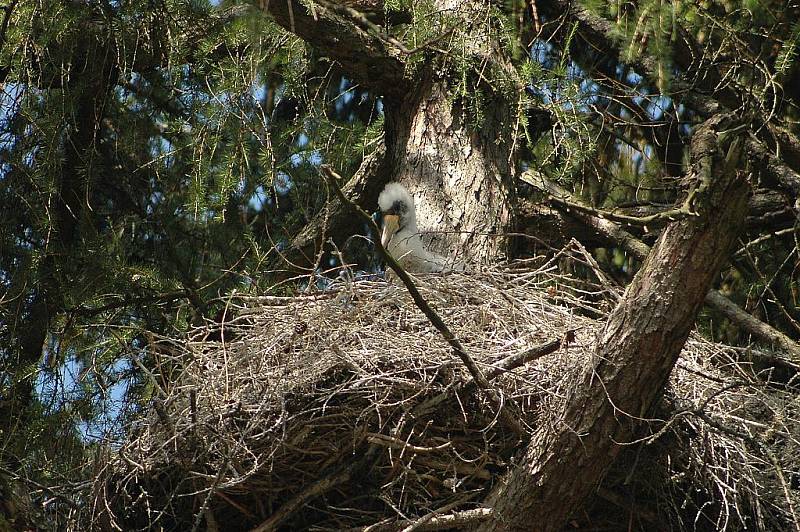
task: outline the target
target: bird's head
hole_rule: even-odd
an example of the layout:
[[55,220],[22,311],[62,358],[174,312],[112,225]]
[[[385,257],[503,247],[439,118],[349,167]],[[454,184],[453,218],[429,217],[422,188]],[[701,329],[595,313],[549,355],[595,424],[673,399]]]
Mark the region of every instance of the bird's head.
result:
[[413,199],[405,188],[398,183],[392,182],[387,184],[379,196],[378,201],[383,220],[381,234],[381,243],[385,248],[396,233],[400,231],[409,231],[412,233],[417,233],[416,224],[416,218]]

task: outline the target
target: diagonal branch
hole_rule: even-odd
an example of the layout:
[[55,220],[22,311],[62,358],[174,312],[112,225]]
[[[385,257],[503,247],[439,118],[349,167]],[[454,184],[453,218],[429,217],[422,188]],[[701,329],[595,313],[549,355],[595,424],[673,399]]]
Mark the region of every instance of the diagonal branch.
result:
[[[515,410],[511,403],[504,402],[500,395],[490,383],[475,361],[469,354],[458,339],[421,294],[410,276],[386,250],[377,238],[374,243],[376,249],[382,258],[404,284],[416,305],[441,334],[467,368],[477,386],[485,392],[497,410],[503,422],[521,438],[526,438],[526,432],[520,421],[521,417]],[[381,234],[378,226],[369,214],[346,197],[339,186],[337,181],[342,178],[327,165],[322,165],[321,170],[329,184],[334,190],[340,201],[354,210],[371,228],[375,235]]]
[[342,484],[352,481],[357,471],[370,461],[371,456],[368,455],[362,459],[352,463],[308,486],[287,502],[250,532],[264,532],[277,530],[287,518],[301,509],[308,502]]
[[[349,235],[358,234],[362,229],[363,225],[338,198],[332,198],[325,209],[318,213],[296,234],[292,236],[290,246],[272,261],[270,269],[277,272],[289,266],[288,276],[304,268],[316,268],[319,254],[325,245],[326,235]],[[381,142],[373,152],[365,156],[358,169],[343,187],[346,196],[359,205],[376,204],[381,185],[388,180],[386,154],[385,144]]]

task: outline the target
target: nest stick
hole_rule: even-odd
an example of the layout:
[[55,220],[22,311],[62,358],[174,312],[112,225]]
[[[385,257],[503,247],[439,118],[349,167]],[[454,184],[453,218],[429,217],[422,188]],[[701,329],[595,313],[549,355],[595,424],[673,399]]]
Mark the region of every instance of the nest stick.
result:
[[350,480],[353,472],[360,464],[360,462],[356,462],[343,469],[318,481],[305,489],[292,499],[282,506],[266,520],[258,526],[251,530],[251,532],[264,532],[276,530],[280,523],[290,516],[307,502],[328,491],[335,486],[342,484]]
[[478,524],[489,519],[492,515],[492,510],[488,508],[476,508],[469,510],[454,512],[449,514],[432,517],[421,523],[419,519],[413,520],[400,520],[388,523],[350,529],[345,532],[397,532],[413,527],[414,532],[460,529]]
[[501,360],[485,373],[486,380],[492,380],[504,373],[512,370],[556,351],[561,347],[562,343],[567,345],[574,340],[574,331],[568,331],[564,339],[557,339],[513,355],[511,355]]

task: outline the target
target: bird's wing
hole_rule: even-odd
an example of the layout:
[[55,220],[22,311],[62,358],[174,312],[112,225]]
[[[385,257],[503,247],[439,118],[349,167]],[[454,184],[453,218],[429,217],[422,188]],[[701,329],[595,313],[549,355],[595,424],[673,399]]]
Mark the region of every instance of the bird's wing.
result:
[[397,234],[390,244],[389,251],[405,269],[414,272],[432,272],[455,271],[464,271],[464,265],[459,261],[428,251],[425,247],[422,240],[418,234],[405,234],[402,232]]

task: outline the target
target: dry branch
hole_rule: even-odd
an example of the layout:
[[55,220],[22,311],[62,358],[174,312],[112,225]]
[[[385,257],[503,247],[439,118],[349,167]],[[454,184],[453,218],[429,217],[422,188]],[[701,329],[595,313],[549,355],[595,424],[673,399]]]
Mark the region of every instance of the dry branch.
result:
[[353,472],[360,464],[355,463],[349,465],[340,471],[334,474],[321,479],[309,486],[292,499],[286,503],[266,520],[252,530],[252,532],[266,532],[276,530],[278,526],[309,501],[321,495],[339,485],[351,480]]
[[441,515],[432,517],[422,524],[415,520],[398,520],[391,522],[350,529],[345,532],[396,532],[405,530],[409,527],[414,526],[413,530],[421,532],[430,531],[447,530],[451,530],[470,525],[483,521],[491,517],[492,511],[487,508],[479,508],[471,510],[467,510],[445,515]]

